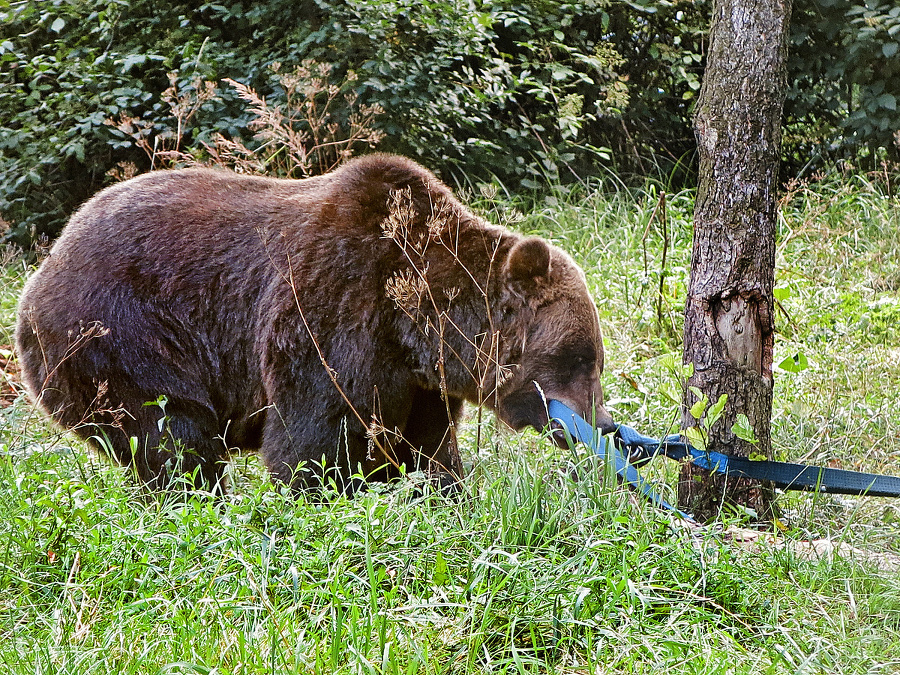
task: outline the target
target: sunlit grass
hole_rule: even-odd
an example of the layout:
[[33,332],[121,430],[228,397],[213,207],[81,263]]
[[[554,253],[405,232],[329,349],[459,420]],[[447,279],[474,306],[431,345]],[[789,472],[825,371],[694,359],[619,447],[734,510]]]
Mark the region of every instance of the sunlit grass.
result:
[[[78,441],[52,428],[21,398],[0,413],[0,673],[851,673],[896,672],[900,666],[900,593],[896,572],[878,571],[872,562],[835,558],[809,561],[791,546],[740,544],[713,527],[697,534],[673,527],[668,517],[622,491],[585,451],[561,452],[535,434],[511,435],[486,418],[478,435],[474,416],[461,439],[469,476],[459,499],[444,499],[416,480],[373,488],[353,500],[295,501],[269,482],[254,456],[241,456],[232,464],[233,492],[223,499],[148,499],[125,472],[86,452]],[[897,474],[899,414],[893,404],[900,377],[900,340],[892,319],[900,278],[900,221],[897,203],[864,179],[836,179],[797,188],[785,199],[779,231],[777,286],[791,290],[778,317],[777,359],[803,350],[811,367],[800,373],[777,372],[773,434],[781,458]],[[617,419],[656,436],[667,433],[678,419],[672,358],[680,362],[681,317],[690,258],[691,193],[667,195],[664,237],[658,187],[635,192],[611,189],[558,197],[554,204],[531,210],[517,227],[549,237],[572,253],[584,268],[601,313],[607,348],[605,387]],[[782,496],[789,531],[779,535],[781,543],[828,535],[879,555],[898,549],[900,507],[891,500]],[[0,334],[8,345],[24,266],[13,259],[0,276]],[[672,473],[661,465],[649,471],[659,479]]]

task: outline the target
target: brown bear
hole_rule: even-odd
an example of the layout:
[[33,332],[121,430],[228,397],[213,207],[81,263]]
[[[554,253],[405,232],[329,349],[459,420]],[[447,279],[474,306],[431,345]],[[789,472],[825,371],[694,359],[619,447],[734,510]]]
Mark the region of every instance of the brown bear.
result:
[[602,405],[603,348],[597,313],[581,271],[567,254],[537,237],[527,237],[485,222],[462,205],[431,173],[405,157],[371,155],[351,161],[332,173],[302,180],[271,179],[206,168],[153,172],[106,188],[74,214],[47,258],[28,282],[20,300],[16,340],[23,378],[32,397],[58,422],[133,469],[151,488],[166,487],[175,476],[188,476],[198,486],[217,489],[231,449],[258,449],[273,476],[297,489],[318,486],[330,475],[339,489],[352,492],[357,476],[383,480],[417,469],[429,470],[445,485],[463,476],[454,431],[466,401],[489,407],[512,429],[547,426],[546,399],[556,398],[608,431],[613,423]]

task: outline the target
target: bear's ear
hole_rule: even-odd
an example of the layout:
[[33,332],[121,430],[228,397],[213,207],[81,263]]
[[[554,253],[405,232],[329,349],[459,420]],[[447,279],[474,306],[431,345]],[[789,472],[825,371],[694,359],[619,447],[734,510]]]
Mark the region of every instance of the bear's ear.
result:
[[515,292],[527,294],[534,291],[549,278],[551,264],[549,244],[539,237],[529,237],[515,244],[510,251],[504,266],[504,274],[506,282]]

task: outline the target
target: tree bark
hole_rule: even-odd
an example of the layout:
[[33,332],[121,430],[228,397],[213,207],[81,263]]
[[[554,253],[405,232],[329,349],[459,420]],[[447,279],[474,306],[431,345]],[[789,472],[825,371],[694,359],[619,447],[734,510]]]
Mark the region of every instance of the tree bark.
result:
[[[742,457],[754,452],[771,458],[770,422],[772,403],[773,313],[777,170],[781,136],[780,127],[785,91],[785,67],[791,0],[715,0],[706,70],[694,120],[700,160],[700,178],[695,209],[691,275],[686,304],[683,363],[694,365],[684,393],[683,427],[705,426],[689,412],[698,397],[687,387],[695,387],[714,404],[723,393],[729,396],[721,419],[705,431],[708,449]],[[678,488],[679,506],[704,521],[716,517],[726,502],[749,508],[765,520],[771,515],[772,491],[756,482],[713,475],[688,463],[682,468]],[[747,416],[758,440],[756,446],[735,436],[731,428],[740,412]]]

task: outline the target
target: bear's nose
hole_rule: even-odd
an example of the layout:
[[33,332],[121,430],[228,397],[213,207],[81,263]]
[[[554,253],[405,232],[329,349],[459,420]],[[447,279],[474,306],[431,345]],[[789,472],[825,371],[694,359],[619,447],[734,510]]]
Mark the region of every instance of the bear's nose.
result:
[[607,435],[616,432],[618,425],[613,422],[610,415],[607,420],[602,421],[598,419],[598,428],[602,435]]
[[549,424],[550,432],[550,436],[555,445],[562,449],[567,449],[570,447],[568,438],[563,425],[558,419],[552,419]]
[[598,430],[604,435],[613,433],[617,430],[618,426],[613,420],[609,412],[602,405],[597,405],[595,408],[595,423]]

